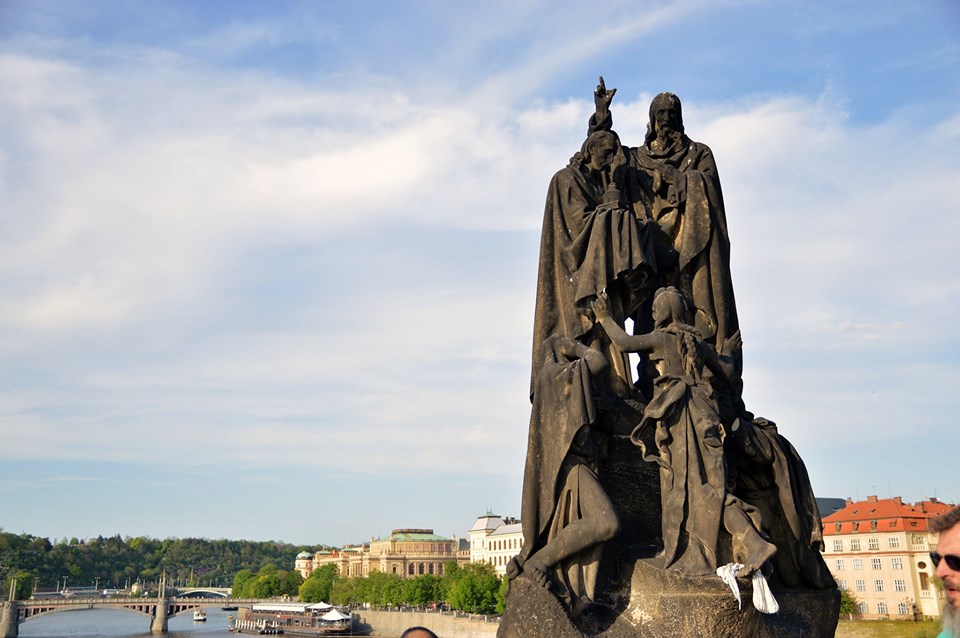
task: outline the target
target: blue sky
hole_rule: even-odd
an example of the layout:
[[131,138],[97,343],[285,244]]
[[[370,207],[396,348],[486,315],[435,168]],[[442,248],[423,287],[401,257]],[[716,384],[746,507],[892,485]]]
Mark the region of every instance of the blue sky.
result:
[[44,536],[149,535],[273,539],[305,544],[358,542],[396,527],[431,527],[443,534],[463,534],[485,510],[517,516],[529,407],[527,388],[539,232],[547,183],[581,144],[598,74],[615,88],[614,123],[627,144],[641,143],[650,97],[667,89],[682,97],[687,133],[714,148],[723,184],[733,249],[732,265],[745,347],[745,398],[750,409],[775,421],[804,457],[818,496],[960,499],[952,448],[957,445],[956,394],[960,379],[957,189],[960,175],[960,11],[953,2],[615,2],[387,2],[95,2],[2,0],[0,4],[0,460],[0,528]]

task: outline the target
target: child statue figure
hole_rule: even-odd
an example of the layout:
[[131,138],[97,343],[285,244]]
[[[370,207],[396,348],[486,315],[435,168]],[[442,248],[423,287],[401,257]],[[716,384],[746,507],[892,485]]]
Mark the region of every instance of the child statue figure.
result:
[[[688,321],[685,300],[676,288],[668,287],[657,290],[652,305],[654,328],[650,333],[631,336],[611,317],[604,294],[594,302],[594,312],[607,335],[623,352],[647,352],[659,375],[655,380],[653,396],[631,436],[633,443],[639,447],[646,462],[658,463],[660,476],[663,548],[659,555],[661,566],[688,576],[714,574],[719,566],[728,560],[742,564],[741,575],[746,577],[762,567],[777,551],[762,535],[757,511],[728,492],[726,463],[723,444],[725,433],[712,387],[703,376],[705,367],[722,380],[730,381],[734,367],[728,356],[741,347],[739,330],[724,341],[719,354]],[[724,556],[721,547],[721,528],[730,535],[732,556]],[[652,428],[654,432],[652,446],[647,432]]]

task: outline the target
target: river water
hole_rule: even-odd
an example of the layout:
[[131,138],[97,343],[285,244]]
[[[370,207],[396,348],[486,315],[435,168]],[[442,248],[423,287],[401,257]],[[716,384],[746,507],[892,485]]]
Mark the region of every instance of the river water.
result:
[[171,638],[216,638],[235,635],[228,633],[228,616],[237,612],[226,612],[216,608],[207,608],[207,622],[193,622],[191,612],[184,612],[168,619],[169,634],[150,634],[151,619],[145,615],[117,609],[89,609],[61,612],[44,615],[21,623],[19,627],[19,638],[87,638],[98,637],[121,638],[157,638],[162,635]]

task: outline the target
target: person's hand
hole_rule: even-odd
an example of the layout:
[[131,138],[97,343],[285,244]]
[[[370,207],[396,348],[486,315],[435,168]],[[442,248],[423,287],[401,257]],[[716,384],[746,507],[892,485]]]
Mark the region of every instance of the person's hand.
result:
[[740,330],[738,330],[729,337],[725,339],[722,345],[722,354],[730,356],[742,349],[742,339]]
[[606,291],[601,291],[592,302],[592,308],[598,319],[607,318],[612,317],[609,308],[609,300]]
[[616,88],[610,89],[606,88],[604,80],[602,76],[600,76],[598,85],[595,91],[595,104],[597,115],[604,115],[609,109],[610,104],[617,90]]

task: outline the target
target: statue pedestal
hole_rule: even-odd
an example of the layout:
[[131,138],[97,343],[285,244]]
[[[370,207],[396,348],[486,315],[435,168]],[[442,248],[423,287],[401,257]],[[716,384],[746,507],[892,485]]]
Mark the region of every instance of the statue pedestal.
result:
[[738,609],[733,593],[718,577],[687,578],[653,567],[643,560],[630,561],[621,564],[622,587],[617,591],[608,590],[604,599],[587,610],[575,624],[569,618],[564,608],[554,596],[523,576],[514,581],[497,638],[695,638],[712,637],[791,638],[832,638],[835,633],[839,611],[840,598],[838,590],[810,591],[773,591],[781,610],[775,614],[761,614],[752,605],[752,591],[749,580],[740,580],[742,609]]

